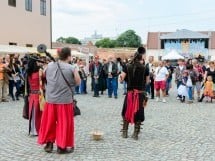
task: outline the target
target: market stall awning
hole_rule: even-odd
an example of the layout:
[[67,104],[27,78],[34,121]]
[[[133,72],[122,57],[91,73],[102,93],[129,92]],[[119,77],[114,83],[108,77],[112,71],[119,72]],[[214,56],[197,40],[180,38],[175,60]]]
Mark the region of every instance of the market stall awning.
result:
[[180,55],[177,51],[173,50],[166,55],[162,57],[162,60],[173,60],[184,59],[184,57]]

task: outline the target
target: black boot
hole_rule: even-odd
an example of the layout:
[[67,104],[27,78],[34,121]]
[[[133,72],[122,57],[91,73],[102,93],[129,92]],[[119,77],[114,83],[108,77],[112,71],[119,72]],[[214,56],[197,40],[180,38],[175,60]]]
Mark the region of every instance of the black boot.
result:
[[74,148],[72,148],[70,149],[57,147],[57,153],[60,154],[64,154],[73,153],[74,152]]
[[124,119],[123,118],[123,123],[122,136],[123,138],[127,138],[128,136],[128,130],[129,122]]
[[205,96],[204,95],[203,93],[202,96],[198,101],[198,102],[202,102]]
[[135,138],[133,139],[138,140],[138,135],[140,132],[140,130],[141,122],[136,122],[134,128],[134,132],[132,136],[132,138]]

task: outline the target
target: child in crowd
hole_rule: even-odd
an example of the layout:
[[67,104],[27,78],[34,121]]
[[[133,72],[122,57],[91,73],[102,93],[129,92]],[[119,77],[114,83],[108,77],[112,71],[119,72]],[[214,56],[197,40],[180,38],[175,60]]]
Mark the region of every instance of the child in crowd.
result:
[[204,95],[206,98],[206,102],[207,102],[211,101],[212,103],[213,91],[213,84],[212,77],[211,76],[207,76],[207,80],[204,85]]
[[178,89],[178,93],[180,100],[182,103],[185,102],[185,97],[188,97],[188,91],[186,86],[188,78],[188,72],[186,69],[183,73],[182,78],[182,83],[179,87]]

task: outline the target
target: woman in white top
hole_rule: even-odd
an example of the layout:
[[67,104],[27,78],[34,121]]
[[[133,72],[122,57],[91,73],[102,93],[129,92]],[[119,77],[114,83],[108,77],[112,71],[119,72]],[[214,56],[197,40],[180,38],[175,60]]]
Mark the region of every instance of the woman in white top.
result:
[[169,73],[167,69],[164,65],[164,63],[165,62],[161,61],[160,60],[159,65],[155,70],[155,74],[154,72],[155,78],[155,82],[156,98],[157,96],[156,101],[159,101],[160,95],[160,90],[162,90],[162,95],[163,97],[162,102],[165,103],[166,101],[164,97],[165,97],[166,83],[166,81],[168,77]]

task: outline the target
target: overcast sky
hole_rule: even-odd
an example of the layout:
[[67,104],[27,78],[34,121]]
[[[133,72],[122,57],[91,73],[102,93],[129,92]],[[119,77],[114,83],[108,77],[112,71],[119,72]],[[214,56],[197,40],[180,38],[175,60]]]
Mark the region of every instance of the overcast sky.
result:
[[91,36],[95,30],[100,34],[101,34],[105,37],[114,37],[129,29],[135,30],[137,34],[141,36],[144,44],[146,42],[147,32],[166,31],[174,31],[177,29],[187,29],[195,31],[204,30],[215,30],[215,0],[53,0],[53,39],[54,41],[61,36],[65,37],[72,36],[82,39]]

